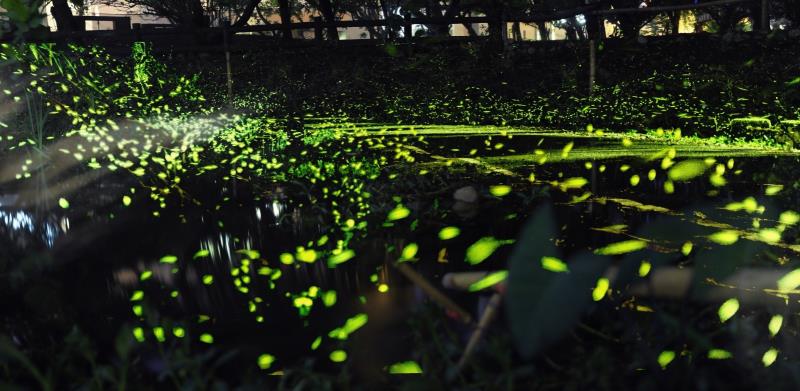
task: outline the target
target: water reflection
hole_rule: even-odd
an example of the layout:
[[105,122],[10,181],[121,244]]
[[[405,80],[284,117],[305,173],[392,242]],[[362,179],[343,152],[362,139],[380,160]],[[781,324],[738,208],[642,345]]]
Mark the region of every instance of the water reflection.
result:
[[[369,222],[370,235],[359,236],[350,244],[356,256],[332,269],[326,261],[328,247],[337,240],[337,232],[324,223],[324,210],[308,201],[306,192],[285,190],[279,186],[256,195],[270,194],[269,198],[259,199],[245,189],[232,194],[233,201],[224,203],[162,208],[160,218],[147,218],[152,214],[147,203],[138,201],[122,207],[113,183],[104,183],[91,199],[91,225],[80,217],[78,201],[70,211],[79,232],[72,232],[73,245],[55,249],[53,258],[63,260],[68,252],[76,261],[53,274],[65,279],[82,266],[85,270],[74,290],[84,293],[76,306],[92,308],[97,313],[122,313],[114,321],[158,328],[172,322],[212,333],[220,343],[247,349],[255,345],[290,362],[292,357],[313,354],[308,349],[315,337],[326,336],[355,313],[367,313],[370,320],[353,357],[372,365],[397,360],[382,352],[407,349],[405,323],[414,309],[427,299],[391,266],[400,250],[411,241],[419,244],[419,259],[413,267],[434,282],[445,272],[466,270],[464,248],[483,237],[514,238],[540,188],[523,181],[534,171],[540,182],[588,175],[588,166],[554,159],[551,165],[535,165],[525,159],[516,169],[517,177],[448,177],[449,183],[407,181],[414,187],[406,192],[378,183],[373,194],[416,194],[418,199],[408,205],[421,215],[410,231],[401,226],[380,228],[385,214],[376,213]],[[617,159],[605,161],[609,169],[601,176],[592,168],[592,198],[584,204],[555,191],[550,197],[558,201],[569,241],[562,245],[577,248],[595,248],[607,238],[588,229],[618,224],[634,227],[648,222],[656,212],[600,200],[626,200],[663,205],[677,210],[699,199],[714,199],[705,195],[711,186],[703,181],[676,187],[681,196],[664,196],[662,177],[630,186],[630,176],[635,172],[643,177],[653,163]],[[15,209],[13,196],[0,196],[0,239],[10,238],[15,248],[24,250],[35,242],[49,247],[70,229],[69,218]],[[281,253],[295,254],[299,245],[320,250],[316,262],[282,262]],[[514,192],[504,198],[487,196],[484,184],[500,182],[514,185]],[[437,239],[440,228],[449,224],[460,226],[461,236],[447,242]],[[502,268],[510,247],[498,250],[496,257],[478,266],[489,270]],[[454,190],[466,185],[475,186],[471,199],[454,195]],[[732,180],[731,186],[743,187],[736,194],[752,191],[753,184]],[[209,193],[208,183],[200,183],[207,187],[185,188],[186,192]],[[338,342],[327,338],[320,351],[338,346]],[[299,317],[297,299],[303,299],[307,311]],[[337,293],[331,305],[321,298],[328,292]],[[177,259],[164,264],[159,258],[171,254]],[[766,165],[752,158],[748,164],[762,168]],[[142,307],[159,316],[141,316]],[[86,287],[100,280],[101,290]],[[136,291],[145,296],[133,303]],[[114,300],[108,300],[107,291],[110,287]],[[193,324],[200,317],[211,321]],[[517,143],[532,141],[518,136]],[[393,186],[406,184],[398,179]],[[561,156],[560,145],[554,156]]]
[[13,210],[2,208],[0,203],[0,236],[7,238],[13,243],[13,246],[22,249],[26,249],[34,247],[38,244],[44,244],[47,248],[52,248],[57,238],[62,235],[67,233],[70,228],[70,222],[69,217],[50,214],[40,217],[30,212],[22,210]]

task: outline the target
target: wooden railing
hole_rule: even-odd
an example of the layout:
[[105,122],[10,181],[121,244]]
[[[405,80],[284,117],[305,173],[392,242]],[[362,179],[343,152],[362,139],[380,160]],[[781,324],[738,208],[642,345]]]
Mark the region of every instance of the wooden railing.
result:
[[[239,27],[232,27],[226,23],[219,27],[185,30],[178,25],[158,24],[130,24],[130,17],[96,16],[81,16],[77,18],[87,21],[113,21],[113,31],[102,30],[71,32],[65,33],[53,32],[42,39],[56,41],[97,37],[107,37],[111,35],[120,41],[135,40],[159,40],[168,35],[177,35],[186,33],[203,34],[210,36],[226,36],[228,40],[233,40],[237,34],[270,33],[274,36],[281,36],[286,39],[293,39],[292,30],[314,30],[314,40],[320,41],[325,39],[324,31],[329,29],[350,28],[389,28],[392,38],[410,42],[413,38],[413,25],[454,25],[487,24],[496,26],[508,23],[537,23],[555,21],[582,15],[586,18],[589,39],[601,39],[605,37],[604,21],[622,16],[637,15],[644,17],[662,13],[669,13],[723,6],[732,6],[750,3],[755,14],[753,16],[755,30],[768,30],[768,12],[769,0],[717,0],[696,4],[639,8],[599,9],[594,6],[586,6],[568,10],[530,15],[467,16],[447,18],[439,17],[412,17],[408,14],[387,19],[337,21],[331,22],[325,21],[320,17],[315,17],[313,21],[283,24],[250,25]],[[507,39],[506,29],[501,28],[501,39]],[[396,33],[402,30],[402,36]]]

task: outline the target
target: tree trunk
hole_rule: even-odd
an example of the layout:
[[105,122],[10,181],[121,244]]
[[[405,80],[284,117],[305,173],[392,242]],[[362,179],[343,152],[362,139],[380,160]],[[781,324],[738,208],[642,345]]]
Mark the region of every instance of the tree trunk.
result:
[[[319,0],[320,11],[325,19],[326,22],[331,23],[335,23],[335,13],[332,5],[331,0]],[[328,35],[328,39],[334,41],[338,40],[338,32],[337,28],[333,26],[329,26],[327,29]]]
[[[387,0],[379,0],[379,3],[384,20],[391,20],[395,16],[391,14],[390,8],[386,1]],[[391,40],[395,40],[397,36],[397,32],[392,24],[385,27],[385,38]]]
[[[469,36],[472,37],[476,37],[479,35],[478,34],[473,26],[473,24],[469,23],[463,23],[462,25],[464,26],[467,31]],[[470,17],[471,15],[472,17],[471,12],[468,12],[462,15],[463,16]]]
[[497,48],[504,48],[507,33],[505,23],[503,19],[503,6],[497,1],[492,1],[490,8],[487,11],[487,15],[490,19],[489,26],[489,33],[490,39]]
[[232,26],[233,28],[246,26],[248,21],[252,17],[255,10],[257,6],[262,0],[249,0],[243,12],[240,16]]
[[292,34],[291,29],[287,28],[291,25],[291,12],[288,0],[278,0],[281,23],[284,27],[287,27],[283,32],[283,38],[287,40],[292,40]]
[[577,34],[577,39],[581,40],[585,40],[587,37],[586,33],[578,21],[576,16],[573,16],[573,17],[569,19],[569,23],[575,28],[576,36]]
[[586,16],[586,26],[588,39],[593,40],[603,39],[606,38],[605,29],[605,20],[597,17],[598,16]]
[[675,35],[679,34],[680,16],[680,12],[678,11],[674,11],[669,14],[669,16],[671,29],[670,33],[674,35]]
[[639,33],[644,24],[639,16],[634,15],[630,16],[626,15],[621,15],[619,18],[619,26],[621,31],[624,38],[633,38],[638,37]]
[[567,40],[568,40],[572,41],[577,40],[577,34],[574,26],[568,20],[567,22],[564,26],[565,31]]
[[53,0],[53,4],[51,8],[51,12],[56,23],[57,31],[62,32],[82,31],[85,30],[85,26],[79,26],[80,23],[76,21],[66,0]]
[[523,39],[522,35],[521,30],[520,22],[513,22],[512,27],[513,37],[514,41],[522,41]]
[[[447,6],[443,14],[443,18],[453,18],[461,12],[461,7],[460,0],[451,0]],[[450,25],[440,25],[440,34],[444,36],[450,36]]]
[[180,22],[184,27],[192,29],[197,28],[204,28],[209,26],[209,20],[206,16],[200,0],[188,0],[186,7],[187,13],[180,18]]
[[546,22],[542,21],[538,22],[536,22],[541,40],[544,41],[550,40],[550,32],[546,24]]

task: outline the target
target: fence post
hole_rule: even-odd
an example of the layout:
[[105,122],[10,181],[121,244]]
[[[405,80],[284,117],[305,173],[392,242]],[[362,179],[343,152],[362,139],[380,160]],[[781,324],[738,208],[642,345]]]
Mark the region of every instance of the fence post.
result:
[[386,35],[389,41],[394,42],[397,40],[397,35],[395,29],[396,24],[396,20],[393,15],[389,15],[389,17],[385,19],[386,23],[384,27],[386,30]]
[[596,17],[595,22],[595,24],[594,29],[595,27],[597,32],[597,36],[596,38],[601,40],[606,38],[605,19],[604,15],[599,17]]
[[681,15],[681,11],[674,11],[670,13],[671,29],[671,35],[675,35],[679,34],[680,21]]
[[113,30],[118,31],[124,30],[126,31],[131,29],[131,21],[130,17],[124,17],[122,18],[113,20],[112,25],[113,23]]
[[134,23],[132,26],[134,34],[134,38],[135,42],[137,42],[141,41],[141,24],[139,23]]
[[498,14],[498,22],[499,27],[498,31],[500,34],[499,38],[500,38],[499,44],[502,51],[506,51],[508,44],[508,28],[505,15],[506,11],[504,6]]
[[229,37],[230,31],[230,21],[224,20],[222,24],[223,34],[223,42],[225,54],[226,62],[227,90],[228,105],[232,107],[233,91],[232,69],[231,62]]
[[323,39],[323,34],[322,17],[320,16],[315,16],[314,18],[313,16],[314,28],[314,36],[315,40],[320,41],[324,40]]
[[404,32],[404,37],[409,44],[412,41],[413,37],[411,18],[411,17],[410,13],[405,13],[404,16],[403,26]]
[[589,85],[588,89],[589,91],[589,95],[593,94],[595,82],[596,74],[596,47],[594,39],[590,39],[589,41]]

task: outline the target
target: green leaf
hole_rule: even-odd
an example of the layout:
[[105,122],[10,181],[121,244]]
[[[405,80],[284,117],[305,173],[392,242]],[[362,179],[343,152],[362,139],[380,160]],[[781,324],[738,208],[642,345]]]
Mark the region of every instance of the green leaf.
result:
[[565,159],[573,148],[574,144],[574,142],[568,142],[563,148],[561,152],[561,157]]
[[758,236],[763,242],[770,243],[776,243],[780,242],[781,238],[781,234],[778,230],[774,229],[763,229],[758,231]]
[[355,257],[355,252],[351,249],[347,249],[337,254],[330,256],[328,260],[328,266],[334,266],[343,263]]
[[592,228],[593,230],[615,234],[621,234],[626,232],[628,228],[628,226],[624,224],[616,224],[618,225],[613,225],[604,227],[596,228]]
[[592,302],[591,291],[610,263],[609,258],[596,256],[588,253],[580,253],[568,260],[570,273],[555,273],[541,268],[541,259],[558,253],[551,239],[555,232],[555,220],[550,207],[541,207],[526,223],[510,256],[506,300],[508,321],[518,350],[523,357],[531,358],[570,331],[585,310]]
[[602,277],[598,279],[594,288],[592,291],[592,297],[593,301],[599,301],[603,299],[608,291],[610,286],[610,282],[606,277]]
[[22,24],[27,25],[37,13],[36,8],[30,6],[22,0],[0,0],[0,5],[5,11],[11,22],[18,24]]
[[604,247],[595,250],[594,253],[600,255],[618,255],[632,252],[637,251],[643,249],[647,247],[647,242],[640,240],[628,240],[624,241],[610,244]]
[[687,181],[704,174],[708,167],[703,160],[685,160],[676,164],[669,169],[668,174],[669,179],[675,181]]
[[198,251],[193,255],[193,259],[208,257],[210,254],[209,250],[205,249],[202,249]]
[[737,231],[729,230],[723,230],[710,235],[708,237],[710,240],[721,245],[730,245],[735,243],[739,240],[739,235]]
[[330,360],[333,362],[339,363],[345,361],[347,358],[347,354],[345,351],[341,350],[336,350],[332,352],[331,352],[329,356]]
[[0,357],[16,360],[39,384],[42,389],[47,390],[51,389],[51,381],[46,377],[42,373],[26,354],[21,351],[15,346],[14,342],[5,335],[0,335]]
[[417,362],[413,361],[406,361],[393,364],[389,367],[389,374],[419,374],[423,373],[421,368]]
[[739,303],[737,299],[731,298],[726,301],[719,307],[718,311],[718,315],[721,322],[725,322],[735,315],[739,308]]
[[800,215],[797,213],[793,211],[789,210],[782,213],[781,214],[779,218],[780,223],[786,225],[792,225],[797,224],[800,220]]
[[541,259],[541,266],[546,270],[554,272],[569,272],[568,265],[561,260],[555,257],[543,256]]
[[778,193],[782,190],[784,186],[782,185],[768,185],[766,189],[765,190],[765,194],[769,196],[770,196],[774,195]]
[[460,229],[456,227],[450,226],[444,228],[440,231],[438,235],[441,240],[449,240],[459,236],[460,232]]
[[476,265],[484,261],[496,251],[496,249],[505,244],[513,243],[513,240],[510,241],[506,240],[504,241],[498,240],[493,237],[483,237],[468,247],[466,251],[466,262],[472,265]]
[[498,197],[502,197],[510,193],[511,189],[511,187],[507,185],[497,185],[495,186],[491,186],[489,190],[492,195]]
[[779,352],[776,348],[771,348],[765,352],[762,357],[762,362],[764,366],[764,367],[768,367],[772,365],[776,360]]
[[587,184],[588,180],[582,177],[572,177],[574,178],[569,178],[558,184],[562,190],[577,189],[581,188]]
[[782,326],[783,322],[783,316],[781,315],[774,315],[770,320],[769,324],[768,325],[768,329],[770,333],[770,336],[773,337],[779,332]]
[[800,269],[796,269],[781,277],[777,282],[777,286],[779,290],[784,291],[792,291],[796,289],[800,286]]
[[347,319],[344,325],[329,332],[328,336],[333,339],[346,340],[349,336],[351,334],[366,324],[368,320],[367,314],[362,313],[356,315],[351,318]]
[[317,258],[317,252],[313,249],[307,249],[300,247],[295,255],[296,259],[302,262],[311,263],[315,262]]
[[409,244],[405,246],[401,252],[401,261],[406,261],[413,260],[416,255],[418,251],[418,245],[415,243],[409,243]]
[[275,357],[273,355],[267,354],[263,354],[258,357],[257,363],[260,369],[269,369],[275,361]]
[[241,249],[236,251],[236,253],[244,255],[248,258],[252,260],[254,260],[260,258],[260,252],[256,250],[248,249]]
[[668,351],[662,351],[659,355],[657,360],[662,369],[666,368],[674,359],[676,355],[675,351],[671,351],[667,350]]
[[693,247],[693,243],[690,241],[686,241],[681,247],[681,252],[684,256],[688,256],[692,251]]
[[387,214],[387,221],[394,221],[406,218],[410,215],[410,210],[401,205],[399,205]]
[[707,356],[710,359],[720,360],[723,359],[728,359],[732,357],[732,354],[728,351],[721,349],[712,349],[708,351]]
[[505,269],[501,271],[493,272],[482,278],[478,281],[470,285],[468,289],[470,292],[474,292],[489,288],[497,284],[506,280],[508,273]]

